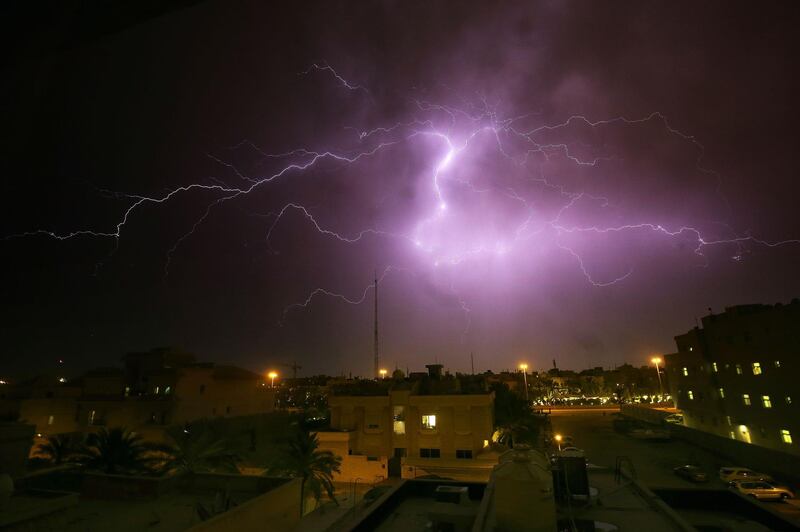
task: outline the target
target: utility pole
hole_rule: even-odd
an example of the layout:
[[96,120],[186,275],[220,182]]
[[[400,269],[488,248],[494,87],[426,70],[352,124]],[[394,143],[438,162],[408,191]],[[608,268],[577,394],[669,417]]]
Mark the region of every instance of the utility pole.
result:
[[377,272],[375,272],[374,283],[374,376],[376,379],[379,375],[380,367],[379,344],[378,321],[378,283]]
[[474,356],[473,352],[470,353],[471,365],[471,370],[473,376],[475,374],[474,361]]

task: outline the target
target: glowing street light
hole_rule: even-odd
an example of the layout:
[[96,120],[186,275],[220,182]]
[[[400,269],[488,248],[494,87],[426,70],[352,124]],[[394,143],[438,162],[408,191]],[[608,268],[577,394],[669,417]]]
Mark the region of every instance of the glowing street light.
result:
[[558,434],[557,433],[554,437],[556,442],[557,442],[559,452],[560,450],[561,452],[561,443],[563,438],[562,435]]
[[278,377],[278,373],[275,371],[270,371],[268,374],[268,376],[271,380],[271,387],[275,388],[274,387],[274,382],[277,377]]
[[379,373],[382,379],[385,379],[388,372],[386,369],[381,369],[380,368]]
[[522,363],[519,365],[519,369],[523,372],[525,391],[525,395],[526,403],[529,399],[528,395],[527,374],[528,364],[526,363]]
[[655,357],[651,358],[651,361],[655,366],[657,373],[659,385],[659,388],[660,396],[663,396],[663,390],[662,383],[660,375],[659,365],[662,361],[661,357]]

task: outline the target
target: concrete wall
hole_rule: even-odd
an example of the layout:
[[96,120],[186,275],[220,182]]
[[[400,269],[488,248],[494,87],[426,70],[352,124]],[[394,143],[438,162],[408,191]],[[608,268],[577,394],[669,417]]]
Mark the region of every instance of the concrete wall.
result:
[[287,532],[295,529],[300,521],[300,511],[301,479],[295,478],[220,515],[196,525],[188,530],[195,532],[205,531],[224,532],[236,532],[259,531],[267,530],[277,532]]
[[15,478],[24,474],[27,460],[33,439],[34,431],[34,426],[21,423],[0,423],[0,473],[6,473]]
[[[779,479],[784,479],[788,481],[800,481],[800,457],[753,444],[748,444],[744,442],[693,428],[674,424],[668,424],[672,436],[707,450],[730,461],[730,465],[746,467],[769,474]],[[669,413],[633,405],[623,405],[622,413],[641,420],[661,425],[661,419]]]
[[342,456],[341,471],[341,475],[336,475],[334,480],[338,482],[352,481],[357,478],[369,483],[380,481],[388,477],[388,459],[385,457],[381,457],[376,460],[369,460],[367,456],[359,455],[347,455]]
[[633,404],[626,404],[620,406],[620,412],[624,415],[628,416],[648,422],[661,425],[664,419],[673,413],[665,411]]
[[737,465],[746,467],[769,474],[777,478],[795,482],[800,481],[800,457],[767,448],[720,436],[691,428],[676,425],[670,427],[673,437],[681,439],[715,453],[730,460],[731,465]]

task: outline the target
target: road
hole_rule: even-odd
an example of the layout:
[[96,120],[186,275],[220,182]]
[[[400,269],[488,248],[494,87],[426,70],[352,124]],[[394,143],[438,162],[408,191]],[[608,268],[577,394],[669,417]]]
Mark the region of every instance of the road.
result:
[[[681,465],[690,464],[698,465],[708,474],[710,481],[703,486],[710,488],[728,489],[718,477],[719,468],[728,465],[748,465],[746,464],[732,464],[708,451],[679,440],[667,442],[650,442],[636,439],[614,431],[612,427],[613,416],[608,413],[568,412],[560,412],[554,410],[550,416],[554,433],[572,437],[575,446],[584,449],[590,462],[594,464],[613,468],[618,456],[627,456],[634,465],[638,479],[650,488],[688,488],[696,485],[674,475],[673,468]],[[786,503],[778,502],[761,502],[800,524],[800,502],[796,499]]]

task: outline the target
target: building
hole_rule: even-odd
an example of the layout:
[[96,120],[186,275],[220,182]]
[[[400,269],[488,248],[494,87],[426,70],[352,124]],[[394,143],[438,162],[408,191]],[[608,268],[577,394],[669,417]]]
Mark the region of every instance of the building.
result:
[[368,478],[382,475],[391,477],[418,476],[448,470],[447,476],[475,474],[487,478],[493,464],[479,460],[480,453],[488,447],[494,430],[494,394],[483,388],[465,389],[457,377],[441,375],[441,365],[430,365],[427,377],[416,382],[398,378],[384,381],[365,381],[359,386],[335,387],[328,399],[330,411],[330,431],[319,433],[320,446],[343,457],[342,476]]
[[702,326],[675,337],[678,352],[665,357],[666,369],[676,406],[684,412],[684,423],[689,427],[771,449],[800,455],[800,417],[795,397],[800,369],[800,300],[794,298],[790,304],[762,305],[744,305],[729,307],[721,314],[710,314],[702,319]]
[[89,371],[80,378],[63,382],[40,378],[10,386],[1,404],[5,413],[35,425],[37,435],[42,438],[55,434],[75,432],[90,432],[101,426],[124,427],[137,432],[148,438],[160,438],[166,426],[184,424],[198,419],[255,415],[270,412],[274,409],[274,391],[263,376],[238,367],[196,362],[193,355],[163,348],[144,353],[132,353],[124,356],[124,368],[100,368]]

